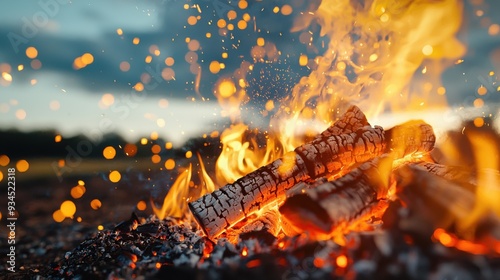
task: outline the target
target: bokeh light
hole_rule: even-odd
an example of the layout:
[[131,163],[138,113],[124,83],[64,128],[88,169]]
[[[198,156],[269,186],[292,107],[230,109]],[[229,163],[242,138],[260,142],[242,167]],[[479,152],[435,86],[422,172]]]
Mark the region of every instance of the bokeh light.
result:
[[169,159],[168,160],[167,159],[165,163],[165,167],[167,170],[171,170],[175,168],[175,161],[173,159]]
[[147,206],[146,202],[142,200],[138,202],[136,206],[139,211],[143,211],[146,210]]
[[7,166],[10,162],[10,158],[6,155],[0,155],[0,166]]
[[16,164],[16,169],[20,172],[26,172],[29,168],[30,166],[27,160],[19,160]]
[[54,221],[58,222],[59,223],[63,221],[66,217],[65,216],[59,208],[58,210],[54,211],[52,215]]
[[35,47],[31,46],[26,49],[26,56],[31,59],[35,59],[38,55],[38,51]]
[[104,158],[108,159],[112,159],[116,156],[116,152],[115,148],[111,146],[108,146],[104,148],[103,153]]
[[109,180],[114,183],[116,183],[120,181],[121,179],[121,175],[119,171],[113,170],[115,171],[111,171],[109,175]]
[[64,217],[72,218],[73,216],[76,212],[76,206],[72,201],[66,200],[61,204],[60,209],[61,212]]
[[93,199],[90,203],[91,208],[95,210],[99,210],[97,209],[101,208],[102,204],[100,200],[98,199]]

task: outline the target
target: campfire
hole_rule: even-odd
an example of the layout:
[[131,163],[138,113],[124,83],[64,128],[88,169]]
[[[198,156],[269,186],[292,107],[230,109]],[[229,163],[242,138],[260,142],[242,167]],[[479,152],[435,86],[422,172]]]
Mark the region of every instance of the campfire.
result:
[[[435,148],[436,137],[431,126],[420,120],[409,121],[387,129],[370,125],[365,115],[357,106],[351,106],[326,130],[279,158],[195,200],[186,199],[189,209],[176,218],[171,216],[140,218],[135,215],[108,231],[100,232],[82,243],[57,266],[52,275],[70,277],[79,275],[123,277],[129,273],[150,275],[155,278],[170,277],[186,279],[226,279],[246,277],[264,277],[268,279],[317,279],[344,278],[365,279],[395,277],[416,279],[457,277],[462,273],[473,279],[495,279],[499,269],[500,241],[500,221],[494,209],[487,209],[480,202],[484,182],[496,184],[498,171],[487,167],[444,164],[443,150],[454,148],[474,153],[478,141],[495,152],[500,137],[490,129],[478,129],[472,123],[466,124],[466,136],[448,135],[450,142]],[[190,180],[192,169],[178,178],[175,187]],[[200,163],[201,181],[210,179]],[[468,148],[459,141],[467,141],[472,146]],[[167,196],[179,195],[171,190]]]
[[[115,227],[94,233],[52,266],[46,274],[54,277],[102,277],[115,278],[140,277],[184,279],[248,279],[258,277],[266,279],[459,279],[498,279],[500,272],[499,147],[500,139],[489,118],[471,119],[457,126],[438,120],[429,120],[430,112],[447,110],[446,97],[448,93],[439,80],[443,69],[458,62],[466,49],[455,36],[461,25],[462,4],[454,0],[428,1],[419,0],[389,1],[324,1],[320,3],[313,1],[300,4],[304,10],[295,20],[292,32],[301,32],[307,48],[316,49],[309,27],[314,26],[319,37],[329,37],[325,52],[314,57],[300,56],[300,65],[311,69],[311,73],[294,86],[289,95],[280,100],[269,98],[260,114],[270,120],[266,127],[254,127],[246,121],[244,107],[250,100],[247,77],[256,63],[272,63],[280,51],[263,39],[250,49],[253,61],[243,61],[233,75],[219,77],[213,89],[225,116],[231,120],[231,126],[211,137],[220,139],[221,152],[217,159],[205,158],[199,153],[178,170],[178,177],[166,186],[169,190],[163,201],[151,199],[154,215],[142,217],[135,214]],[[227,34],[226,22],[218,24],[221,34]],[[378,122],[383,115],[390,116],[391,121]]]

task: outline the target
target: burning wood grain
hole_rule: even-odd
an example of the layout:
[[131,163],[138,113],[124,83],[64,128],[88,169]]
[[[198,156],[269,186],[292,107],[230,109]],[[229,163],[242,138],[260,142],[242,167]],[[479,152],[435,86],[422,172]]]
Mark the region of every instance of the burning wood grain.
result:
[[[348,170],[353,166],[359,164],[388,152],[398,158],[429,151],[433,148],[435,137],[431,127],[422,121],[413,121],[392,128],[386,131],[380,126],[371,127],[358,107],[351,107],[341,119],[311,141],[286,154],[281,158],[246,175],[235,182],[227,185],[190,203],[189,206],[196,220],[209,238],[213,238],[239,221],[277,201],[285,199],[287,191],[298,183],[327,176],[337,175],[343,171]],[[336,134],[344,130],[349,132]]]

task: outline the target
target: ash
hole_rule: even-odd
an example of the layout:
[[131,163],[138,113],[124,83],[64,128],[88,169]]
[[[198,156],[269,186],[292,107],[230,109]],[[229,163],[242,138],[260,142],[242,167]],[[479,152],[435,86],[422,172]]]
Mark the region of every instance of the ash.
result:
[[275,237],[264,231],[251,232],[240,235],[239,240],[233,244],[223,237],[214,242],[205,238],[195,223],[180,219],[168,218],[160,221],[153,216],[146,218],[138,218],[134,213],[128,221],[122,222],[113,229],[93,233],[74,249],[68,252],[48,270],[42,276],[52,279],[287,279],[469,279],[500,279],[500,260],[499,256],[474,255],[444,246],[431,240],[421,228],[414,230],[403,229],[400,225],[412,223],[412,215],[403,211],[399,202],[392,203],[384,216],[385,226],[372,232],[353,232],[345,237],[343,247],[332,241],[314,241],[305,234],[290,237],[282,236]]

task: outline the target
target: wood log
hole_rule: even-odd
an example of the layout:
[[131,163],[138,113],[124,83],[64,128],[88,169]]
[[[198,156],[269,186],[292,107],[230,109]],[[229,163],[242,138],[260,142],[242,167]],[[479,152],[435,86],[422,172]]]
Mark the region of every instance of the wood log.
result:
[[[251,220],[245,225],[241,229],[237,229],[236,232],[241,233],[246,233],[254,231],[266,231],[276,237],[283,225],[285,225],[283,232],[287,235],[293,235],[296,233],[289,224],[285,221],[280,222],[281,216],[276,206],[266,210],[258,218]],[[369,126],[367,119],[363,112],[356,106],[350,106],[346,112],[336,122],[315,138],[322,138],[345,133],[350,133],[360,129],[365,126]],[[305,188],[312,188],[327,181],[323,178],[318,178],[317,180],[306,183],[304,182],[300,182],[287,191],[286,196],[290,196],[296,193],[300,193]]]
[[[374,127],[364,126],[353,132],[334,135],[341,129],[346,127],[359,128],[355,121],[360,118],[359,109],[353,108],[343,120],[349,120],[340,124],[336,122],[328,131],[305,144],[286,154],[281,158],[244,176],[233,183],[225,186],[190,203],[189,206],[194,217],[209,238],[213,238],[237,222],[274,202],[284,199],[287,191],[299,182],[337,174],[356,165],[389,151],[401,157],[418,152],[431,151],[435,138],[431,127],[423,122],[413,122],[397,126],[387,131],[378,126]],[[360,123],[367,123],[365,118],[361,118]],[[390,136],[387,140],[385,134]]]
[[338,227],[344,227],[356,219],[359,215],[366,214],[370,209],[376,205],[378,200],[385,198],[390,185],[390,175],[392,168],[392,156],[385,155],[366,162],[362,164],[344,176],[336,180],[327,182],[315,188],[307,189],[305,193],[293,196],[287,199],[283,205],[279,209],[284,218],[296,227],[317,237],[327,237]]
[[472,171],[461,166],[450,166],[436,163],[432,162],[417,162],[409,165],[420,168],[428,172],[450,181],[458,183],[462,186],[471,191],[476,192],[476,176]]
[[500,218],[491,211],[484,211],[478,219],[474,218],[476,208],[478,204],[475,187],[471,190],[470,183],[465,180],[469,178],[462,168],[450,167],[429,163],[422,164],[410,164],[396,169],[393,173],[397,183],[398,197],[408,210],[405,218],[400,221],[399,227],[406,231],[420,233],[425,236],[429,236],[436,228],[441,228],[454,233],[460,238],[475,241],[489,236],[496,240],[500,240]]
[[[466,220],[474,208],[475,201],[475,197],[474,193],[456,184],[437,175],[432,174],[420,166],[414,165],[408,165],[395,169],[394,174],[397,182],[398,196],[411,211],[421,219],[429,226],[429,231],[439,228],[448,229]],[[410,230],[424,230],[423,228],[407,229]],[[464,232],[458,235],[469,235]]]

